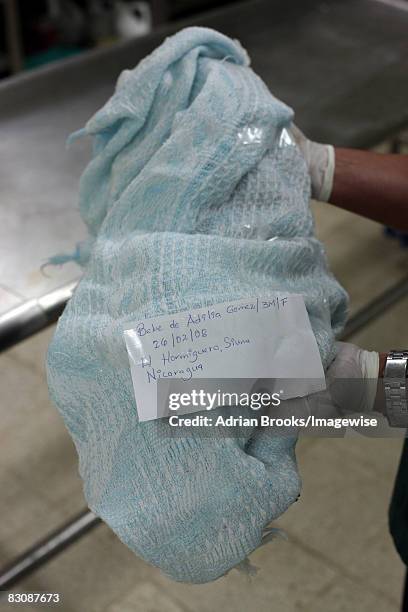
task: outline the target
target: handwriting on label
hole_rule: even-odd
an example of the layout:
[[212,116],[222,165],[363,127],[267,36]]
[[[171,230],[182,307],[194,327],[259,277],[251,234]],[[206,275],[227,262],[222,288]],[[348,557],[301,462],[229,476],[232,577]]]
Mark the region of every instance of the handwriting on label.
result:
[[[257,299],[242,303],[229,303],[220,305],[224,308],[217,309],[209,308],[197,311],[185,311],[180,321],[180,315],[167,321],[159,321],[155,320],[141,321],[136,325],[135,332],[139,338],[151,340],[148,345],[151,350],[161,352],[159,359],[160,367],[154,366],[151,352],[143,355],[139,362],[140,367],[145,370],[148,383],[154,382],[161,378],[180,378],[184,380],[190,380],[196,372],[204,372],[203,356],[208,357],[211,353],[232,350],[251,343],[251,339],[243,334],[238,337],[227,335],[223,336],[219,342],[209,344],[205,342],[209,335],[208,327],[202,325],[228,318],[241,312],[251,312],[256,313],[270,309],[284,309],[288,301],[288,296],[277,296],[271,299],[265,300]],[[200,348],[193,348],[194,345],[200,345]]]
[[238,313],[247,312],[257,313],[272,309],[280,310],[285,308],[288,301],[288,296],[276,296],[271,299],[259,299],[222,304],[217,308],[212,307],[198,310],[186,311],[164,321],[162,316],[159,320],[150,319],[138,322],[134,330],[137,336],[144,341],[146,351],[137,364],[145,371],[147,383],[155,382],[160,378],[180,378],[184,380],[190,380],[196,373],[205,373],[205,365],[203,358],[215,353],[234,350],[251,343],[251,339],[245,332],[244,328],[239,335],[224,335],[215,342],[209,342],[209,330],[208,325],[215,321],[227,320]]
[[155,390],[159,379],[180,379],[185,382],[195,378],[264,378],[270,376],[300,376],[300,363],[304,371],[317,378],[322,371],[320,358],[303,299],[300,295],[280,293],[269,297],[236,300],[203,308],[195,308],[174,314],[158,316],[137,321],[124,331],[124,335],[129,356],[140,420],[155,418]]

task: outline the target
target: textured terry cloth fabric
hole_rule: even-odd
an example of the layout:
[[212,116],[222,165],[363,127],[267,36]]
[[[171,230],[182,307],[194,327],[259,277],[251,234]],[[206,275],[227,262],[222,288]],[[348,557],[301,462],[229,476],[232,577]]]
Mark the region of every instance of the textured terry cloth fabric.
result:
[[188,28],[170,38],[134,69],[123,74],[111,99],[89,120],[83,132],[94,136],[94,153],[80,183],[80,210],[91,236],[85,273],[59,322],[49,350],[47,367],[50,392],[76,444],[87,503],[131,549],[178,581],[202,582],[215,579],[239,563],[261,543],[264,528],[297,498],[300,486],[294,452],[295,440],[242,428],[239,437],[215,439],[192,433],[182,439],[165,437],[170,427],[165,419],[139,424],[123,333],[131,321],[245,297],[273,295],[275,290],[302,293],[325,366],[333,357],[333,338],[345,321],[346,295],[328,270],[321,244],[315,239],[309,206],[310,184],[303,159],[295,146],[279,146],[281,129],[290,127],[293,111],[276,99],[249,67],[248,56],[239,44],[218,33],[204,28]]

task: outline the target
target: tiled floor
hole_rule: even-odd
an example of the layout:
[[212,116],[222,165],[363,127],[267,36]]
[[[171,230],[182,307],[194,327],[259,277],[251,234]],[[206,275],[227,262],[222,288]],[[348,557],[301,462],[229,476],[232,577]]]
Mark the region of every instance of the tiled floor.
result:
[[[215,583],[195,587],[172,582],[128,551],[105,526],[98,527],[51,562],[21,583],[21,588],[30,591],[61,592],[64,612],[231,612],[389,612],[398,610],[404,569],[393,547],[387,524],[387,510],[401,447],[401,438],[369,439],[352,433],[343,439],[302,439],[298,446],[298,460],[303,482],[302,496],[277,523],[287,532],[288,540],[279,539],[261,548],[251,556],[251,562],[259,568],[257,575],[250,580],[235,570]],[[0,462],[1,519],[0,524],[0,559],[2,564],[84,506],[73,445],[47,395],[43,364],[46,348],[52,333],[51,328],[0,356]],[[378,226],[326,205],[316,205],[318,231],[327,246],[333,270],[351,294],[353,311],[405,274],[408,254],[394,242],[384,238]],[[387,349],[393,345],[408,346],[407,299],[357,335],[355,341],[370,349]],[[4,604],[3,610],[16,610]]]

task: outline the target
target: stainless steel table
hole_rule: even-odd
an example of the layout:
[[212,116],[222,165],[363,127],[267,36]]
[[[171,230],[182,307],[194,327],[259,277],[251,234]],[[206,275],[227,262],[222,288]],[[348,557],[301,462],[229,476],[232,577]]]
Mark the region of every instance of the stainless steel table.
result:
[[[45,275],[39,270],[47,258],[57,253],[72,251],[85,234],[76,206],[78,179],[89,157],[89,143],[80,143],[68,151],[64,145],[68,134],[82,125],[112,92],[116,77],[122,69],[133,66],[171,33],[186,25],[203,25],[215,28],[240,40],[252,56],[252,64],[274,93],[296,109],[296,121],[311,138],[340,145],[368,147],[395,133],[408,124],[408,11],[381,0],[304,0],[289,3],[282,0],[254,0],[232,5],[201,16],[192,22],[171,24],[144,38],[87,53],[0,83],[0,186],[0,351],[57,320],[80,274],[75,264],[47,270]],[[3,572],[3,587],[9,586],[88,530],[98,519],[86,512],[47,538],[9,567],[8,580]],[[382,295],[354,318],[349,329],[355,331],[407,292],[408,281],[402,281],[398,286]]]

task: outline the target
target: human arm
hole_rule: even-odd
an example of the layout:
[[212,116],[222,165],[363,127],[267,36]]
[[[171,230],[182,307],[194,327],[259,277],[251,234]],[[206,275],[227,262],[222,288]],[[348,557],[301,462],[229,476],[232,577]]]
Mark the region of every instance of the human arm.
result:
[[408,232],[408,155],[385,154],[344,148],[335,148],[335,163],[332,192],[330,196],[330,202],[337,206],[404,232]]
[[346,148],[339,148],[310,141],[294,125],[293,132],[296,142],[304,157],[310,173],[312,185],[312,197],[332,204],[404,232],[408,232],[408,155],[385,154]]
[[[294,126],[293,134],[307,164],[311,178],[313,197],[322,201],[328,201],[342,208],[403,231],[408,231],[408,155],[379,154],[372,152],[342,148],[338,148],[310,141]],[[377,377],[383,378],[387,354],[369,352],[351,344],[337,343],[337,356],[329,368],[328,377],[333,381],[340,382],[336,385],[348,406],[352,402],[353,397],[346,397],[351,388],[346,379],[359,378],[363,381]],[[363,410],[373,410],[375,393],[373,393],[374,385],[362,384],[361,389],[360,405]],[[376,409],[384,404],[377,401]]]

